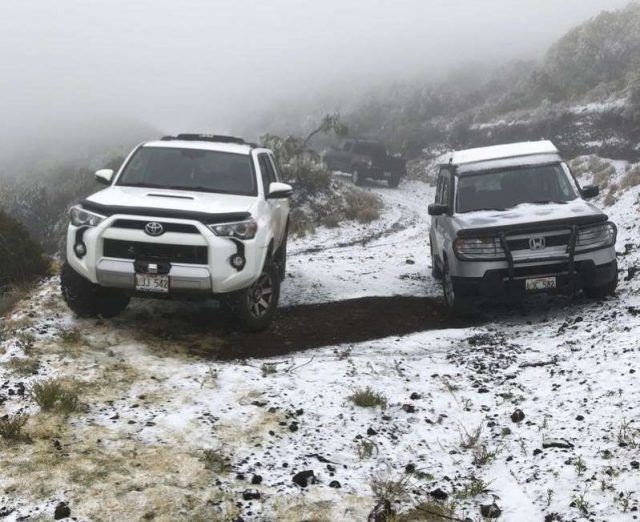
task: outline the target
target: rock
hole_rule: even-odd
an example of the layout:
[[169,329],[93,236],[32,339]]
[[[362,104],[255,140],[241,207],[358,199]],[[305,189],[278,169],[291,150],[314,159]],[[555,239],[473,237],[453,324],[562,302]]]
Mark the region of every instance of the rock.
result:
[[439,500],[445,500],[448,498],[448,494],[441,489],[437,488],[429,493],[434,499]]
[[54,520],[60,520],[71,516],[71,511],[66,502],[61,502],[56,505],[54,512]]
[[334,480],[329,483],[329,487],[337,489],[341,489],[341,484],[339,481],[335,480]]
[[544,439],[542,445],[544,449],[550,448],[571,449],[575,446],[573,444],[563,439]]
[[577,417],[576,415],[576,420],[578,421],[582,421],[584,420],[584,416],[582,415],[578,415]]
[[523,421],[525,417],[525,415],[523,411],[519,409],[516,409],[511,415],[511,419],[514,423],[518,423]]
[[409,473],[413,473],[416,471],[416,467],[415,464],[411,463],[410,463],[405,466],[405,472],[411,474]]
[[415,413],[416,409],[414,405],[406,403],[408,404],[402,404],[402,410],[408,413]]
[[252,500],[257,500],[261,498],[261,493],[256,490],[246,490],[242,493],[242,497],[244,501]]
[[289,424],[289,429],[291,432],[295,432],[298,431],[299,427],[298,423],[296,422],[291,422],[290,426]]
[[422,397],[419,393],[415,392],[414,392],[410,395],[410,399],[413,400],[418,400],[422,398]]
[[533,455],[536,456],[542,453],[543,451],[541,449],[537,448],[533,451]]
[[501,510],[494,501],[492,504],[484,504],[480,506],[481,515],[486,518],[499,518],[501,514]]
[[406,264],[410,265],[414,265],[415,263],[416,262],[412,259],[406,259]]
[[331,473],[335,473],[336,471],[336,470],[335,466],[331,465],[332,464],[327,464],[327,470],[331,472]]
[[251,483],[255,485],[261,484],[263,480],[263,477],[260,475],[254,475],[252,478]]
[[640,462],[636,461],[632,461],[630,464],[632,469],[640,469]]
[[367,430],[367,435],[370,436],[374,436],[378,434],[378,432],[374,429],[371,427],[370,426]]
[[307,470],[296,473],[292,478],[292,481],[299,486],[303,488],[307,487],[308,483],[313,483],[315,478],[314,470]]

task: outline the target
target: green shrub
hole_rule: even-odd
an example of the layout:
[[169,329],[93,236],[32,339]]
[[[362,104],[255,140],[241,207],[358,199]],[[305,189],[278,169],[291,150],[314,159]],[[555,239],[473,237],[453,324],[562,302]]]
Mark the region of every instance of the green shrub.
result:
[[0,437],[6,442],[12,443],[29,438],[24,434],[23,429],[28,420],[28,415],[23,415],[18,414],[14,415],[6,415],[0,418]]
[[367,387],[363,389],[355,391],[349,398],[354,404],[360,407],[372,408],[378,406],[384,409],[387,407],[388,402],[386,398],[383,394],[376,392],[370,387]]
[[64,414],[69,414],[76,410],[78,406],[78,397],[77,392],[68,385],[63,384],[60,380],[54,379],[49,379],[34,384],[31,389],[30,393],[32,398],[40,407],[44,411],[54,411]]
[[45,274],[48,267],[48,262],[44,256],[41,247],[31,239],[27,231],[22,224],[0,210],[0,293],[7,291],[8,287],[25,283]]

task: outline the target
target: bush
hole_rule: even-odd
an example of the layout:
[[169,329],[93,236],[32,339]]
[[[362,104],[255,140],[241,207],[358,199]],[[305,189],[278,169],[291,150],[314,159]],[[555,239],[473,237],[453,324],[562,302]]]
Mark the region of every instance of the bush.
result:
[[360,407],[371,408],[379,406],[383,409],[386,409],[388,402],[384,395],[375,391],[370,386],[363,389],[355,391],[349,398],[355,405]]
[[355,219],[362,223],[368,223],[377,219],[380,217],[380,211],[382,204],[379,198],[374,194],[361,190],[354,189],[346,193],[345,199],[346,201],[345,216],[349,219]]
[[25,283],[45,274],[48,267],[48,263],[40,246],[32,240],[24,227],[17,221],[0,210],[0,293],[8,287]]
[[22,415],[19,414],[15,415],[6,415],[0,418],[0,437],[6,442],[13,443],[22,440],[29,438],[24,434],[23,429],[28,420],[28,415]]
[[50,379],[36,383],[32,386],[30,394],[33,399],[40,407],[44,411],[55,411],[64,414],[69,414],[76,410],[78,406],[78,396],[75,390],[70,389],[70,387],[64,385],[61,381],[54,379]]
[[625,173],[620,181],[620,189],[624,190],[640,185],[640,165],[636,165],[636,166],[630,169]]

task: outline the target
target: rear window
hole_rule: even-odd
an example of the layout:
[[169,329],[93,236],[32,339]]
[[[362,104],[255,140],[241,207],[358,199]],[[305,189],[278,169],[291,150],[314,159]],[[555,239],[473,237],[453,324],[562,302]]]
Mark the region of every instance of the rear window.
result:
[[187,148],[159,147],[140,147],[127,163],[116,185],[125,186],[221,193],[253,196],[257,195],[256,178],[253,170],[252,159],[249,155]]

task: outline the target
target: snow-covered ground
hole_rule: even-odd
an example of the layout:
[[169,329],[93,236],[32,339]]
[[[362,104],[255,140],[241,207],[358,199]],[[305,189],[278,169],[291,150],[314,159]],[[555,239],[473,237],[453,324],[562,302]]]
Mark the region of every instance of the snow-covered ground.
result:
[[[267,360],[220,361],[215,358],[216,338],[190,333],[183,306],[140,301],[114,321],[74,320],[60,302],[55,279],[44,283],[2,326],[5,335],[0,352],[0,413],[27,412],[31,416],[25,429],[32,441],[0,446],[0,515],[11,521],[27,516],[51,519],[55,506],[64,501],[78,520],[365,520],[377,502],[373,492],[386,484],[393,509],[405,514],[418,504],[410,520],[430,520],[425,502],[446,496],[455,519],[481,520],[480,505],[497,503],[506,521],[636,520],[640,498],[640,252],[638,187],[624,193],[608,213],[619,224],[620,284],[618,295],[603,302],[564,298],[534,299],[523,310],[487,309],[484,325],[448,330],[434,330],[352,345],[331,346]],[[433,188],[416,181],[394,190],[369,185],[387,203],[383,218],[367,226],[347,224],[291,243],[288,277],[283,288],[283,305],[328,302],[361,296],[439,295],[441,289],[430,277],[427,204],[433,199]],[[69,415],[42,413],[25,389],[46,377],[61,377],[80,391],[80,408]],[[381,397],[382,407],[357,407],[348,397],[368,387]],[[38,361],[37,373],[21,377],[9,362],[16,357]],[[149,332],[143,325],[165,322],[167,329]],[[35,343],[23,335],[24,331],[35,334]]]

